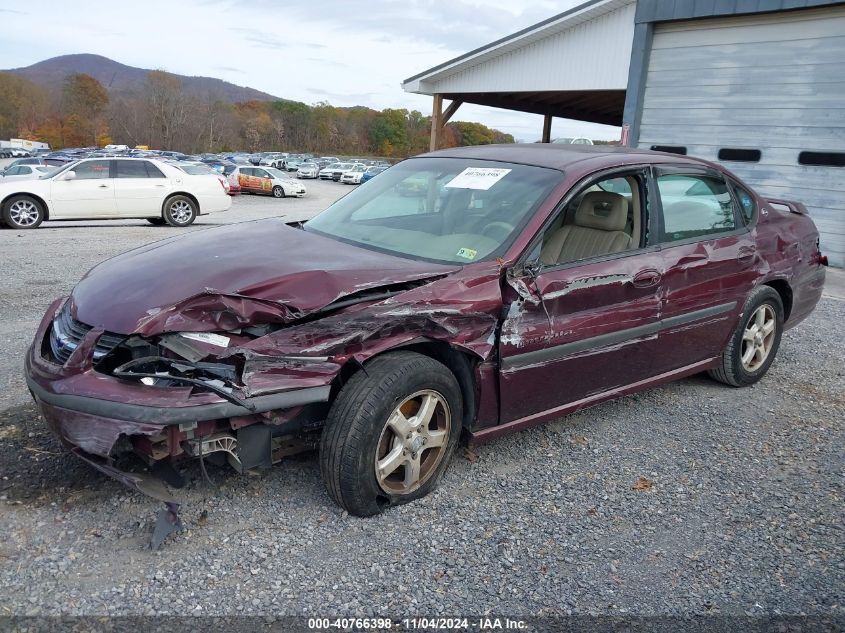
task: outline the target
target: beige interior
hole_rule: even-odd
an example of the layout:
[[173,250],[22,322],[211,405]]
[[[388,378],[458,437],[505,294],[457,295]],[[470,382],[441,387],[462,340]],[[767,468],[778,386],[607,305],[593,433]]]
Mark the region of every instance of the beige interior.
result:
[[616,189],[624,189],[627,182],[628,195],[606,191],[597,184],[588,188],[566,208],[545,235],[540,257],[541,262],[548,265],[573,261],[627,250],[635,247],[640,243],[641,220],[640,188],[636,177],[630,177],[611,179],[624,184]]

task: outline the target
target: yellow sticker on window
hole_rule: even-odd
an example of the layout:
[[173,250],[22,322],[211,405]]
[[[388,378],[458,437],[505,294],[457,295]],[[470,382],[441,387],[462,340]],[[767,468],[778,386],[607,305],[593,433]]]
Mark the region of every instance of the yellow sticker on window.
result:
[[472,260],[477,256],[477,250],[472,249],[468,248],[460,248],[456,255],[457,256],[465,259]]

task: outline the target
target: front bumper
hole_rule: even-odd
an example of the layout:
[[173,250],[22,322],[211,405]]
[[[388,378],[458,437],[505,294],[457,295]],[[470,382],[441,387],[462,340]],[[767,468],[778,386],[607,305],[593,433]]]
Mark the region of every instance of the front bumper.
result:
[[42,415],[56,435],[67,445],[80,448],[87,453],[108,458],[112,448],[121,436],[156,436],[167,432],[167,427],[192,427],[203,422],[248,416],[328,401],[331,388],[328,384],[241,399],[243,406],[224,399],[213,393],[194,393],[187,387],[155,387],[127,381],[95,371],[93,364],[94,345],[102,332],[92,328],[64,364],[60,365],[42,355],[53,320],[64,300],[56,300],[45,315],[25,359],[25,376],[28,387]]

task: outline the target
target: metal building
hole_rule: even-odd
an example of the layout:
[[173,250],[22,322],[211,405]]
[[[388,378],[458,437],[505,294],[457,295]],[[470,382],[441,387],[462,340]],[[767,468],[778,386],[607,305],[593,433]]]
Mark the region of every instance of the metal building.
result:
[[[623,139],[628,145],[686,153],[722,163],[766,195],[799,199],[807,205],[822,235],[822,247],[833,265],[845,267],[845,2],[818,0],[594,0],[403,81],[404,90],[433,96],[432,147],[436,147],[442,127],[463,101],[546,115],[542,140],[549,141],[553,116],[623,126]],[[453,102],[442,112],[443,98]]]

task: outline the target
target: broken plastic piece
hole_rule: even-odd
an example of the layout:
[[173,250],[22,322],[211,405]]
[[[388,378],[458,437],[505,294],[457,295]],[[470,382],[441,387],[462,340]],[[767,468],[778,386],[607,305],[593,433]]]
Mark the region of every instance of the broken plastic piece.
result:
[[160,511],[150,541],[150,549],[155,550],[159,548],[167,537],[172,533],[183,530],[183,525],[178,514],[179,504],[166,502],[166,508]]

